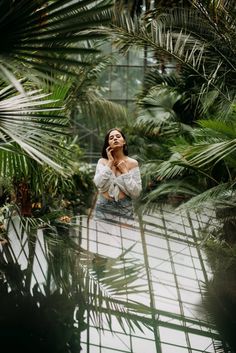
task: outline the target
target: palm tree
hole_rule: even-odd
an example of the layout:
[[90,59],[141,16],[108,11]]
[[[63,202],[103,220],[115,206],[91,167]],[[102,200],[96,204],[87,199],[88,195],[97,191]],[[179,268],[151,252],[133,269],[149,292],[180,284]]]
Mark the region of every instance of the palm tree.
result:
[[183,207],[201,207],[210,203],[222,208],[224,204],[229,209],[229,207],[235,207],[235,147],[234,142],[235,138],[234,127],[234,120],[231,124],[215,120],[204,120],[198,122],[201,127],[192,129],[192,141],[183,138],[172,138],[171,154],[168,160],[160,162],[158,166],[156,164],[156,177],[161,180],[160,185],[148,195],[149,202],[159,197],[174,193],[185,195],[190,200],[185,203]]
[[[98,60],[99,50],[94,44],[97,39],[104,38],[103,34],[95,33],[94,28],[106,23],[110,18],[110,6],[109,1],[96,1],[92,0],[70,1],[57,0],[53,1],[2,1],[0,6],[2,31],[7,34],[2,37],[0,45],[0,113],[1,143],[0,148],[1,158],[0,173],[3,178],[9,178],[16,188],[17,204],[25,203],[23,214],[31,215],[30,202],[30,195],[34,188],[34,194],[40,194],[45,193],[42,175],[42,168],[49,168],[67,177],[74,174],[74,163],[71,152],[66,150],[71,142],[69,126],[70,120],[69,97],[73,95],[75,91],[72,86],[76,86],[73,82],[78,80],[93,62]],[[85,89],[85,83],[83,88],[77,85],[77,91]]]
[[[73,149],[69,150],[67,136],[71,97],[76,100],[79,94],[87,99],[90,92],[80,89],[86,86],[86,77],[92,74],[91,58],[96,59],[98,50],[91,47],[92,41],[103,36],[94,32],[94,27],[110,18],[109,7],[106,1],[81,0],[76,2],[60,0],[31,2],[23,1],[2,1],[0,7],[9,35],[6,39],[1,53],[2,99],[2,110],[0,115],[2,122],[1,175],[14,179],[20,199],[31,203],[28,194],[32,192],[53,191],[58,197],[57,188],[63,185],[74,190],[70,180],[66,180],[52,174],[53,168],[65,176],[72,174],[75,162],[71,157]],[[16,211],[8,214],[4,206],[4,213],[7,217],[8,223],[14,227],[21,245],[21,251],[25,254],[25,244],[28,246],[27,268],[22,271],[10,243],[4,245],[4,257],[1,252],[1,269],[5,276],[1,280],[1,297],[6,309],[1,317],[4,329],[19,328],[18,323],[23,321],[22,332],[27,334],[32,327],[30,339],[18,342],[25,352],[35,350],[66,352],[74,352],[80,349],[80,334],[85,328],[84,316],[85,310],[90,313],[92,319],[99,321],[102,315],[112,329],[112,315],[116,315],[118,321],[124,328],[124,323],[141,328],[142,314],[149,313],[149,308],[138,304],[124,302],[120,299],[126,285],[128,294],[138,289],[132,283],[142,269],[139,264],[124,259],[124,253],[117,259],[108,259],[109,271],[100,271],[96,262],[108,260],[85,252],[73,243],[75,253],[63,250],[63,267],[56,261],[62,239],[68,227],[63,227],[62,235],[56,232],[62,228],[57,215],[47,214],[40,214],[41,218],[20,218],[20,227],[15,227]],[[35,277],[32,264],[37,260],[36,245],[39,240],[37,229],[47,224],[50,231],[44,238],[48,243],[45,247],[44,255],[50,265],[45,274],[45,285],[41,289],[38,282],[30,289],[31,280]],[[125,271],[122,279],[117,273],[118,266],[124,268],[124,263],[130,278]],[[80,109],[85,111],[91,108],[86,100],[80,104]],[[8,227],[4,231],[5,223],[1,227],[9,241],[11,233]],[[7,310],[9,304],[15,311],[16,323],[11,312]],[[36,318],[42,318],[43,324],[38,326]],[[15,348],[15,340],[10,341],[11,348]],[[94,96],[97,106],[101,105],[98,98]],[[22,21],[18,21],[19,13],[22,13]],[[53,217],[57,217],[57,222],[51,222]],[[16,274],[16,282],[10,274]],[[67,269],[76,271],[71,274]],[[17,21],[17,27],[11,26]],[[123,114],[122,109],[115,109]],[[66,304],[63,311],[61,304]],[[8,291],[3,292],[7,285]],[[82,83],[78,85],[79,78]]]
[[[59,135],[65,130],[66,120],[61,114],[64,103],[63,101],[68,93],[68,77],[76,75],[76,67],[88,67],[91,61],[90,56],[97,55],[98,49],[92,46],[93,41],[104,36],[94,32],[93,28],[105,23],[110,19],[109,5],[108,1],[64,1],[60,0],[52,1],[30,1],[21,0],[17,2],[13,1],[2,1],[0,6],[1,14],[1,28],[5,34],[2,38],[0,45],[1,105],[1,119],[2,139],[1,150],[11,150],[17,152],[17,146],[30,157],[40,162],[48,163],[55,168],[63,170],[54,159],[55,155],[55,145]],[[59,116],[53,116],[52,112],[60,109],[61,109]],[[25,132],[29,129],[36,132],[32,135]],[[56,99],[61,99],[60,104],[56,103]],[[45,99],[50,92],[50,99]],[[57,87],[52,83],[57,81]],[[54,89],[58,94],[52,93]]]
[[[170,195],[177,194],[188,200],[181,207],[201,207],[210,203],[217,207],[216,211],[220,221],[220,229],[215,229],[214,237],[221,236],[229,252],[235,251],[235,170],[236,165],[235,152],[235,86],[236,82],[235,41],[235,15],[236,9],[234,1],[190,1],[195,10],[175,8],[171,11],[157,12],[149,12],[140,19],[117,15],[113,28],[114,42],[124,52],[134,46],[140,48],[146,47],[159,58],[164,57],[175,64],[175,73],[159,76],[154,69],[147,77],[147,83],[139,100],[140,110],[136,125],[138,132],[149,145],[145,156],[152,161],[143,168],[146,173],[147,184],[152,186],[143,197],[150,210],[156,207],[156,202],[165,201]],[[235,264],[221,273],[213,263],[214,276],[206,291],[206,304],[213,321],[230,347],[226,351],[234,351],[235,342],[233,333],[235,329],[234,318],[229,314],[233,311],[235,300],[234,288],[228,285],[235,270]],[[154,153],[149,149],[153,144],[155,148]],[[211,236],[207,232],[204,242]],[[222,346],[219,351],[224,352]],[[229,288],[226,294],[224,289]],[[228,256],[224,259],[227,263]]]
[[[122,51],[126,51],[133,46],[140,48],[146,47],[158,57],[167,56],[173,60],[178,64],[178,69],[184,70],[188,70],[188,74],[194,79],[198,80],[198,84],[201,88],[200,92],[199,101],[202,96],[211,93],[215,93],[214,101],[220,100],[222,104],[221,109],[227,102],[229,106],[235,98],[234,87],[235,89],[235,58],[234,54],[235,50],[234,46],[235,26],[232,10],[234,5],[233,1],[228,1],[226,6],[221,8],[221,21],[219,24],[214,22],[210,16],[211,12],[207,17],[208,9],[202,0],[197,2],[199,9],[176,8],[170,11],[167,10],[159,16],[156,11],[150,12],[142,18],[133,20],[127,15],[121,16],[117,14],[116,19],[112,27],[112,33],[114,33],[114,42]],[[222,116],[227,113],[226,106],[222,112]],[[221,26],[223,21],[225,21],[225,27]]]
[[[186,146],[196,143],[193,128],[198,120],[203,119],[220,120],[219,124],[232,119],[235,99],[235,37],[234,2],[230,1],[217,3],[217,10],[220,15],[216,18],[216,10],[213,3],[200,1],[191,3],[196,9],[176,8],[170,11],[166,10],[158,16],[158,11],[151,12],[139,19],[132,19],[127,15],[117,15],[112,28],[114,35],[114,42],[123,52],[134,46],[140,48],[146,47],[157,55],[172,58],[176,64],[176,78],[169,77],[162,81],[162,87],[158,81],[158,75],[152,74],[156,81],[153,85],[154,78],[143,96],[141,102],[141,111],[138,121],[138,126],[153,135],[164,141],[168,137],[171,150],[167,156],[171,160],[167,167],[164,162],[159,169],[160,161],[156,162],[156,177],[165,178],[168,172],[170,177],[183,175],[183,170],[188,169],[187,174],[190,178],[189,189],[187,194],[191,196],[200,192],[195,186],[196,178],[191,180],[198,166],[195,161],[197,157],[193,160],[188,155],[194,151],[198,154],[196,146],[194,150],[189,147],[184,155],[181,150],[186,150]],[[211,159],[212,164],[221,163],[224,153],[222,149],[227,145],[222,144],[221,152]],[[185,91],[173,87],[173,80],[185,83]],[[214,175],[207,174],[211,183],[205,185],[205,190],[214,184]],[[188,121],[183,119],[182,111],[187,112],[191,108]],[[234,179],[234,172],[230,166],[229,181]],[[169,108],[164,101],[168,89]],[[187,93],[186,78],[187,76],[191,84]],[[196,131],[196,135],[201,131],[211,131],[205,130],[201,122],[201,129]],[[184,184],[178,181],[180,189],[184,189]],[[208,156],[205,155],[204,169],[206,165]],[[176,134],[180,135],[179,139],[172,138]],[[171,163],[173,168],[167,169]],[[158,190],[168,193],[162,190],[166,185]],[[225,150],[227,156],[229,150]],[[151,169],[155,172],[155,166]]]

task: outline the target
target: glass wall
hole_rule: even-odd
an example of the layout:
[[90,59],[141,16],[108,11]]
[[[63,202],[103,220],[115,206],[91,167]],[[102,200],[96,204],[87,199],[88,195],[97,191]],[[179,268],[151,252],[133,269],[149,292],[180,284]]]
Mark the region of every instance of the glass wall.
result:
[[[130,113],[134,112],[136,108],[135,103],[135,97],[142,89],[145,67],[154,64],[153,60],[145,57],[144,51],[130,51],[129,53],[122,55],[115,51],[115,48],[112,48],[111,43],[107,41],[100,48],[105,56],[109,57],[109,63],[103,71],[99,80],[100,94],[107,100],[121,105],[127,108]],[[103,131],[102,136],[99,136],[97,122],[91,120],[90,116],[85,116],[76,112],[74,117],[75,131],[78,132],[80,145],[86,151],[85,155],[85,159],[91,163],[95,163],[100,156],[100,152],[103,142]]]
[[123,105],[130,109],[134,109],[134,101],[135,95],[139,93],[142,88],[145,67],[148,63],[153,64],[147,60],[143,50],[130,51],[126,54],[122,55],[116,52],[115,48],[112,48],[111,44],[108,42],[102,46],[102,51],[107,55],[112,55],[114,58],[113,62],[107,66],[107,70],[103,74],[100,82],[102,87],[108,88],[104,92],[104,97],[110,100]]

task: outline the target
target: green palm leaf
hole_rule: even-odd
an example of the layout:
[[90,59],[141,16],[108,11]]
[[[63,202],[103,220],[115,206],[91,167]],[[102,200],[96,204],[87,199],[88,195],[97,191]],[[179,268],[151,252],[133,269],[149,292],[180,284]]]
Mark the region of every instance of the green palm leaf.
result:
[[57,149],[61,148],[58,142],[60,137],[66,133],[67,125],[67,119],[61,115],[62,108],[58,105],[58,100],[48,98],[49,94],[43,93],[39,90],[29,90],[24,93],[17,93],[11,84],[1,89],[0,94],[0,133],[1,169],[1,173],[7,169],[7,164],[9,161],[9,168],[13,168],[14,163],[24,170],[25,168],[27,156],[35,160],[40,163],[45,163],[58,170],[62,170],[58,157],[58,153]]
[[189,164],[195,167],[202,168],[207,165],[215,164],[222,160],[227,159],[230,155],[234,155],[236,151],[236,139],[229,141],[224,141],[216,143],[199,145],[188,147],[188,148],[183,156],[187,159]]
[[189,200],[178,208],[179,210],[184,209],[182,210],[191,209],[197,209],[206,206],[212,205],[216,206],[219,205],[222,207],[235,206],[234,200],[235,190],[235,183],[228,182],[226,183],[220,183],[220,184],[200,193]]
[[203,137],[206,142],[207,135],[208,137],[208,142],[211,138],[218,141],[224,139],[235,139],[236,137],[236,125],[234,120],[236,118],[234,114],[232,114],[229,121],[224,122],[224,121],[213,119],[198,120],[198,125],[203,128],[201,129],[197,129],[193,130],[194,138],[195,136],[196,141],[201,141],[201,136]]
[[134,20],[130,17],[117,15],[115,23],[112,30],[117,36],[115,43],[122,51],[127,51],[132,46],[143,48],[145,45],[157,53],[170,55],[174,58],[190,68],[201,76],[203,75],[198,71],[203,62],[205,51],[205,45],[195,39],[195,40],[189,35],[180,30],[179,33],[171,30],[170,26],[165,26],[162,20],[154,19],[146,23],[138,20],[139,19]]
[[97,53],[98,51],[86,43],[102,37],[103,35],[90,31],[94,26],[98,26],[105,23],[110,19],[109,2],[102,0],[98,1],[92,0],[71,1],[57,0],[50,2],[45,0],[30,2],[27,0],[20,0],[16,2],[12,0],[3,0],[0,5],[1,31],[6,34],[2,36],[0,48],[0,73],[14,83],[10,73],[16,70],[21,74],[25,72],[28,76],[40,75],[44,76],[51,72],[69,73],[73,74],[73,67],[80,65],[84,66],[88,64],[84,55]]
[[[167,62],[170,57],[176,62],[180,63],[183,70],[187,70],[189,75],[201,82],[201,88],[199,98],[203,96],[209,96],[213,89],[218,97],[218,104],[222,103],[222,108],[224,105],[224,112],[229,113],[231,104],[235,99],[235,88],[236,84],[235,69],[236,65],[234,51],[234,45],[229,46],[229,42],[226,34],[222,32],[222,28],[216,28],[210,18],[205,17],[202,13],[192,9],[177,8],[159,17],[154,13],[150,12],[146,18],[138,19],[132,19],[126,15],[116,14],[114,25],[112,31],[114,34],[114,41],[121,51],[125,51],[134,46],[140,48],[147,47],[149,51],[155,53],[155,57],[166,58]],[[227,13],[225,13],[225,21],[227,22]]]
[[198,194],[200,190],[198,187],[192,185],[192,183],[187,181],[188,180],[182,179],[184,180],[174,181],[167,181],[163,182],[155,189],[147,194],[144,199],[145,200],[147,201],[145,205],[146,208],[150,202],[157,201],[157,203],[159,198],[162,203],[162,197],[164,196],[165,197],[172,194],[177,195],[181,195],[185,197],[186,198],[192,197]]

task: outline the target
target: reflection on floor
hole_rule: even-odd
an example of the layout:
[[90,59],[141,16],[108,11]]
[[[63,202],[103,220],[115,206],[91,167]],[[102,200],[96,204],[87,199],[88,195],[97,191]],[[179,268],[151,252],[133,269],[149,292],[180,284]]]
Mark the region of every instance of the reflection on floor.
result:
[[[123,330],[116,315],[112,319],[112,333],[106,321],[101,325],[86,317],[88,329],[81,330],[81,353],[110,353],[115,352],[132,353],[191,353],[204,352],[209,353],[216,352],[215,344],[219,339],[217,332],[208,321],[201,305],[203,286],[211,276],[201,245],[202,240],[201,231],[212,216],[209,210],[204,214],[176,213],[166,206],[153,214],[145,215],[131,227],[92,220],[88,220],[85,216],[77,217],[77,229],[73,236],[82,248],[93,254],[97,254],[97,260],[102,259],[106,274],[112,271],[116,274],[117,263],[112,260],[125,257],[123,273],[128,276],[127,281],[131,280],[134,267],[137,262],[141,269],[128,291],[126,281],[115,276],[117,283],[120,287],[124,287],[117,299],[136,304],[148,309],[141,312],[133,312],[133,317],[140,323],[141,331],[135,326],[133,331],[128,324]],[[44,238],[42,229],[36,237],[35,252],[32,268],[31,289],[37,284],[43,288],[46,282],[52,290],[58,283],[51,281],[53,273],[48,277],[50,266],[49,262],[51,250]],[[9,246],[9,252],[16,263],[20,264],[22,271],[29,266],[29,249],[26,236],[20,236],[13,232],[20,226],[15,222],[11,232],[11,238]],[[63,273],[70,282],[71,275],[68,271],[68,266]],[[54,249],[58,250],[58,244]],[[79,256],[75,252],[75,258]],[[142,291],[136,291],[140,287]]]
[[208,221],[210,216],[191,213],[178,214],[169,208],[161,209],[153,215],[143,215],[141,226],[138,222],[134,227],[128,227],[91,220],[87,229],[87,219],[83,218],[81,245],[88,250],[103,256],[116,257],[132,246],[128,256],[139,260],[143,265],[144,271],[137,284],[146,286],[146,290],[141,293],[129,294],[127,300],[133,300],[151,307],[152,312],[148,319],[152,330],[143,326],[143,331],[131,332],[125,334],[118,324],[114,326],[114,333],[110,332],[109,328],[105,327],[101,330],[90,323],[89,331],[82,334],[82,352],[98,353],[127,352],[141,353],[145,351],[151,353],[178,353],[215,352],[214,342],[219,339],[217,333],[209,323],[201,307],[202,289],[203,283],[208,281],[211,275],[202,250],[200,232]]

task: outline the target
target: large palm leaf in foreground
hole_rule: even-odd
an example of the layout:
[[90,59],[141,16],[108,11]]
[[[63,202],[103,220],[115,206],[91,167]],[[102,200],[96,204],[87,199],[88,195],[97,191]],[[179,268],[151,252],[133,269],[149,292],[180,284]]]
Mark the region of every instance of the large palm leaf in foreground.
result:
[[63,171],[59,161],[63,161],[58,158],[58,149],[60,149],[59,140],[59,136],[62,136],[66,131],[67,119],[61,115],[62,108],[55,99],[51,99],[50,95],[43,93],[39,90],[33,90],[22,93],[17,92],[11,85],[7,86],[2,86],[0,93],[0,132],[1,141],[0,145],[1,163],[1,174],[7,173],[7,169],[17,165],[24,170],[28,159],[33,159],[40,163],[45,163],[58,170]]
[[57,72],[74,74],[74,67],[80,65],[87,65],[86,55],[98,52],[87,43],[102,36],[98,34],[89,32],[91,28],[105,23],[111,17],[108,10],[110,6],[108,1],[81,0],[79,1],[61,0],[49,1],[45,0],[35,1],[21,0],[17,1],[11,0],[5,0],[0,2],[0,29],[2,34],[0,44],[0,74],[9,80],[13,82],[16,70],[21,76],[32,77],[39,76],[43,77],[53,72]]

